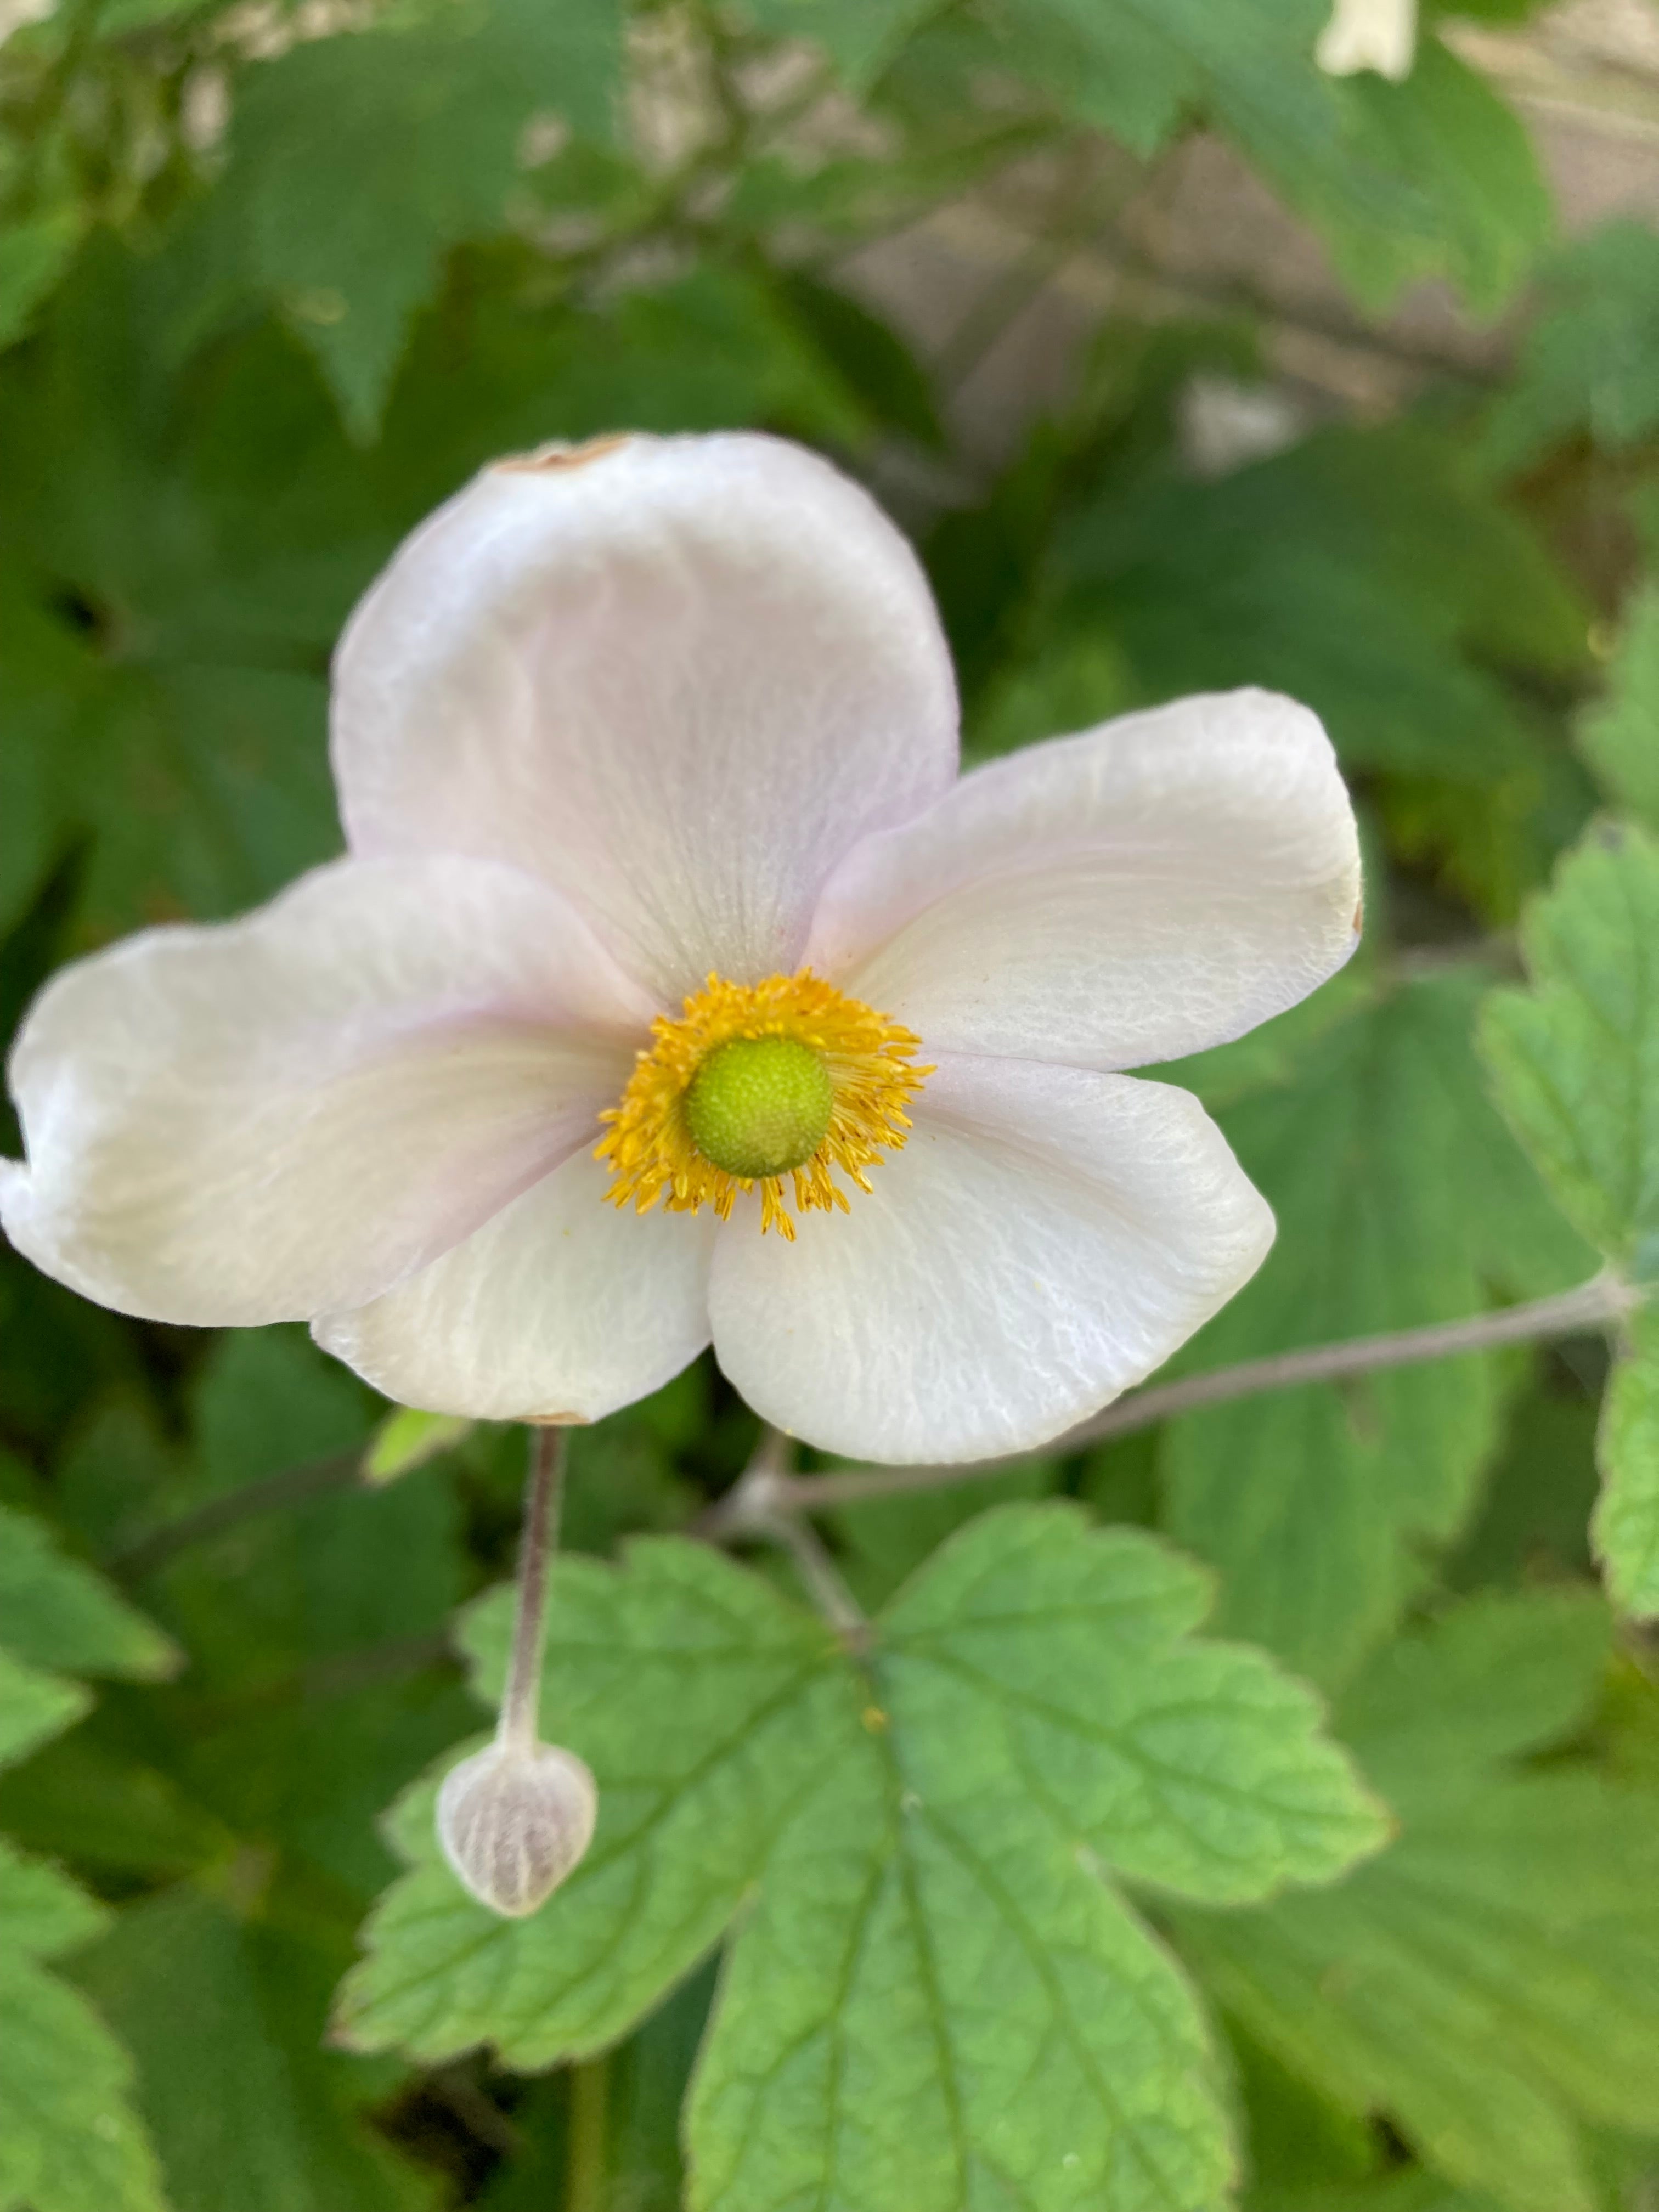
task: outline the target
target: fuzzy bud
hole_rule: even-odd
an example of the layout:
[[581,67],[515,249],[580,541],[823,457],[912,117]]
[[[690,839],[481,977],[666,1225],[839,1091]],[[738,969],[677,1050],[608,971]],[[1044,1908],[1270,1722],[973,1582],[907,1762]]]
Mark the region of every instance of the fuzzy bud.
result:
[[452,1769],[441,1788],[436,1811],[437,1835],[452,1868],[473,1897],[504,1917],[522,1917],[534,1912],[581,1860],[592,1837],[598,1807],[597,1789],[588,1766],[568,1750],[542,1743],[525,1745],[499,1740]]

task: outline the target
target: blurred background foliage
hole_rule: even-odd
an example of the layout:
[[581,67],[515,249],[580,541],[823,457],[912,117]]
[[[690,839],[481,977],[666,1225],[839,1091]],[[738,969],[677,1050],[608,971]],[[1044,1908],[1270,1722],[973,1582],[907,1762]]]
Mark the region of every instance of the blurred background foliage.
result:
[[[241,909],[338,848],[324,748],[328,653],[347,611],[402,534],[491,454],[609,429],[758,425],[812,442],[871,483],[922,547],[959,662],[970,752],[981,757],[1187,690],[1262,682],[1317,708],[1354,783],[1370,846],[1370,931],[1357,967],[1291,1018],[1188,1069],[1280,1215],[1280,1244],[1262,1278],[1182,1358],[1185,1370],[1542,1294],[1594,1269],[1495,1114],[1470,1040],[1479,999],[1516,964],[1515,921],[1601,805],[1659,827],[1659,32],[1632,0],[1626,45],[1581,76],[1627,155],[1634,210],[1585,228],[1547,125],[1572,40],[1518,0],[1428,5],[1411,78],[1325,78],[1311,61],[1323,0],[0,0],[0,1031],[58,962],[144,922]],[[682,2201],[678,2116],[713,1980],[702,1970],[608,2056],[526,2078],[477,2053],[429,2065],[337,2048],[327,2023],[359,1921],[396,1864],[374,1824],[391,1797],[479,1722],[447,1624],[511,1561],[523,1446],[510,1431],[453,1436],[405,1472],[367,1393],[289,1332],[216,1341],[95,1311],[0,1255],[0,2212],[361,2212],[476,2204],[489,2212],[666,2212]],[[1604,1346],[1589,1339],[1255,1400],[975,1487],[845,1509],[829,1528],[848,1579],[873,1604],[990,1498],[1070,1492],[1109,1520],[1160,1528],[1219,1571],[1218,1622],[1316,1680],[1403,1823],[1396,1848],[1333,1890],[1243,1913],[1175,1913],[1168,1930],[1218,2009],[1251,2212],[1642,2212],[1659,2192],[1659,1703],[1651,1643],[1607,1626],[1586,1548]],[[575,1441],[568,1541],[605,1555],[631,1532],[682,1528],[743,1467],[754,1425],[708,1364]]]

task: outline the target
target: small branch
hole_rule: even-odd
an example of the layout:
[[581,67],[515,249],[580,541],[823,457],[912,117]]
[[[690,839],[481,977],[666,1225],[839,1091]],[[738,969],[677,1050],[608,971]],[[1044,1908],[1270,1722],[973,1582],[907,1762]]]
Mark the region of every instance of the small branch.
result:
[[[779,1431],[766,1426],[753,1455],[733,1490],[703,1515],[693,1532],[714,1541],[740,1534],[769,1541],[788,1552],[813,1604],[851,1648],[860,1649],[868,1637],[869,1623],[816,1530],[789,1502],[800,1479],[789,1472],[790,1443]],[[736,1515],[727,1511],[738,1498],[744,1501]]]
[[516,1611],[509,1667],[497,1725],[497,1741],[530,1748],[537,1741],[543,1657],[545,1637],[547,1583],[550,1561],[557,1542],[566,1457],[566,1432],[562,1425],[545,1425],[533,1428],[519,1563]]
[[361,1479],[363,1448],[360,1446],[283,1471],[218,1497],[153,1531],[105,1562],[109,1571],[127,1578],[139,1578],[153,1573],[179,1553],[235,1527],[243,1521],[307,1504],[318,1498],[349,1487]]
[[1459,1320],[1273,1355],[1133,1391],[1036,1451],[972,1463],[868,1468],[808,1476],[772,1472],[756,1482],[748,1474],[705,1516],[700,1532],[721,1541],[752,1531],[779,1517],[902,1493],[990,1479],[1037,1460],[1061,1455],[1146,1428],[1181,1413],[1263,1393],[1522,1343],[1580,1334],[1617,1323],[1639,1303],[1639,1295],[1612,1274],[1602,1274],[1565,1293]]
[[869,1623],[816,1530],[797,1511],[780,1510],[766,1521],[754,1524],[756,1534],[769,1538],[788,1552],[813,1602],[836,1631],[852,1648],[860,1648],[868,1637]]

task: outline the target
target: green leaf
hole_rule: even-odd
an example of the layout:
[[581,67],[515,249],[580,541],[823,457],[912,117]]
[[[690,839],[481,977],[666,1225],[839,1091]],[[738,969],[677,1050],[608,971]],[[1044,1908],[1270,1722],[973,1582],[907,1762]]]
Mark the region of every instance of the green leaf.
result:
[[1650,2130],[1659,2124],[1659,1801],[1581,1767],[1517,1768],[1509,1762],[1582,1726],[1599,1683],[1607,1628],[1593,1601],[1575,1594],[1479,1600],[1383,1653],[1340,1705],[1336,1724],[1394,1802],[1402,1830],[1392,1848],[1334,1888],[1229,1916],[1177,1912],[1179,1943],[1219,1997],[1295,2073],[1354,2114],[1382,2111],[1422,2156],[1451,2180],[1524,2212],[1589,2212],[1599,2204],[1584,2143],[1585,2123]]
[[1414,221],[1389,225],[1345,222],[1339,201],[1323,223],[1340,273],[1364,303],[1379,310],[1414,278],[1436,274],[1449,276],[1477,317],[1492,315],[1510,299],[1552,235],[1552,199],[1525,125],[1486,80],[1431,35],[1424,35],[1409,79],[1395,84],[1368,70],[1346,82],[1344,91],[1359,120],[1355,153],[1413,185]]
[[989,16],[1004,51],[999,58],[1041,88],[1070,115],[1113,137],[1145,158],[1155,153],[1171,134],[1186,103],[1196,98],[1202,80],[1192,58],[1135,7],[1090,5],[1088,0],[1012,0]]
[[1577,1381],[1566,1360],[1551,1359],[1541,1365],[1509,1402],[1504,1443],[1487,1482],[1481,1510],[1444,1569],[1449,1585],[1464,1591],[1532,1582],[1583,1579],[1592,1571],[1589,1528],[1596,1494],[1595,1435],[1601,1377],[1594,1376],[1591,1391]]
[[1649,1306],[1632,1317],[1626,1348],[1615,1364],[1605,1402],[1596,1450],[1605,1484],[1592,1521],[1592,1539],[1614,1601],[1627,1613],[1647,1619],[1659,1614],[1659,1311]]
[[0,1777],[0,1824],[24,1846],[124,1881],[136,1875],[152,1881],[169,1880],[227,1856],[235,1848],[236,1837],[192,1799],[178,1780],[132,1755],[131,1713],[93,1714],[87,1725],[36,1753],[25,1765]]
[[387,2086],[383,2070],[326,2051],[322,2041],[332,1956],[270,1925],[240,1921],[213,1898],[181,1887],[131,1906],[76,1964],[73,1975],[115,2024],[136,2060],[137,2099],[161,2157],[173,2212],[413,2212],[433,2204],[437,2177],[408,2166],[368,2124],[363,2106]]
[[431,1413],[410,1408],[397,1408],[376,1428],[363,1459],[363,1475],[370,1484],[380,1485],[393,1480],[453,1448],[470,1433],[474,1424],[461,1417]]
[[744,12],[757,30],[769,36],[787,40],[811,39],[823,46],[849,89],[859,93],[867,88],[914,27],[933,12],[934,0],[744,0]]
[[1546,305],[1522,350],[1518,375],[1495,401],[1484,441],[1490,463],[1499,469],[1519,470],[1574,436],[1586,435],[1609,453],[1618,453],[1649,437],[1659,425],[1659,391],[1650,368],[1659,342],[1659,238],[1647,224],[1624,219],[1574,242],[1559,254],[1545,288]]
[[91,1570],[59,1552],[47,1527],[32,1516],[0,1505],[0,1641],[15,1655],[35,1664],[77,1671],[155,1678],[171,1672],[179,1656],[165,1636]]
[[327,1872],[347,1911],[385,1881],[389,1864],[372,1826],[380,1805],[468,1724],[470,1709],[447,1665],[441,1625],[465,1590],[456,1498],[444,1472],[374,1490],[357,1477],[373,1403],[359,1385],[297,1333],[267,1331],[222,1339],[194,1393],[195,1447],[168,1503],[186,1511],[232,1503],[251,1488],[264,1510],[206,1528],[146,1577],[145,1601],[189,1654],[178,1685],[155,1694],[146,1747],[185,1784],[194,1802],[239,1836]]
[[1056,1489],[1058,1463],[1039,1460],[1019,1464],[994,1477],[878,1497],[835,1510],[832,1522],[843,1550],[840,1564],[860,1602],[869,1609],[887,1602],[904,1582],[923,1566],[932,1553],[963,1524],[994,1505],[1042,1498]]
[[104,1921],[103,1912],[48,1867],[20,1859],[0,1843],[0,2046],[7,2054],[0,2075],[0,2212],[165,2212],[159,2173],[144,2132],[127,2099],[132,2068],[124,2052],[82,1997],[36,1962],[87,1940]]
[[1522,945],[1532,988],[1495,991],[1483,1012],[1481,1044],[1501,1107],[1565,1212],[1590,1242],[1638,1281],[1659,1277],[1659,972],[1652,957],[1659,933],[1659,844],[1638,829],[1601,828],[1563,862],[1549,894],[1535,902],[1525,918]]
[[38,1745],[66,1730],[90,1708],[91,1698],[80,1686],[21,1662],[0,1647],[0,1764],[8,1764],[25,1757]]
[[1370,76],[1337,85],[1316,70],[1314,48],[1327,9],[1322,0],[1016,0],[1002,11],[1008,66],[1017,67],[1069,113],[1118,137],[1143,157],[1155,152],[1186,112],[1197,107],[1324,236],[1342,276],[1369,308],[1381,312],[1409,281],[1435,274],[1455,283],[1476,313],[1492,313],[1510,295],[1550,234],[1551,203],[1523,125],[1486,83],[1431,36],[1424,36],[1410,80],[1396,86]]
[[1319,711],[1346,764],[1486,783],[1528,767],[1533,741],[1493,668],[1570,676],[1587,665],[1587,612],[1533,533],[1492,497],[1454,441],[1413,424],[1329,431],[1212,483],[1160,475],[1083,510],[1058,546],[1059,574],[1074,618],[1099,629],[1103,609],[1148,700],[1256,682],[1304,700]]
[[[600,1783],[600,1824],[589,1858],[534,1920],[503,1924],[465,1898],[435,1851],[428,1787],[398,1816],[400,1844],[418,1863],[370,1922],[368,1957],[343,1991],[343,2022],[356,2042],[437,2057],[489,2038],[510,2063],[537,2068],[613,2040],[714,1944],[746,1895],[761,1894],[732,1950],[691,2107],[692,2202],[734,2212],[796,2203],[825,2180],[849,2206],[948,2212],[1000,2190],[1036,2207],[1070,2205],[1121,2175],[1124,2202],[1207,2207],[1224,2183],[1230,2156],[1203,2027],[1190,1994],[1111,1885],[1118,1875],[1202,1898],[1260,1896],[1288,1882],[1326,1881],[1382,1838],[1381,1816],[1318,1734],[1316,1702],[1257,1654],[1188,1639],[1207,1597],[1203,1576],[1138,1532],[1090,1530],[1075,1507],[1013,1506],[987,1514],[949,1541],[880,1620],[864,1663],[756,1579],[704,1549],[670,1540],[635,1543],[621,1571],[567,1558],[556,1577],[544,1707],[548,1729],[588,1759]],[[475,1612],[467,1637],[493,1688],[507,1645],[507,1607],[499,1595]]]
[[0,225],[0,348],[11,343],[26,331],[35,312],[66,270],[82,233],[85,219],[81,210],[72,206],[52,210],[20,222]]
[[[848,1692],[827,1631],[709,1551],[673,1540],[640,1540],[629,1547],[626,1572],[567,1554],[555,1570],[543,1729],[588,1759],[601,1784],[600,1826],[587,1857],[548,1907],[527,1923],[505,1926],[465,1897],[432,1843],[431,1787],[416,1792],[398,1818],[393,1840],[420,1868],[388,1893],[370,1924],[371,1956],[343,1992],[343,2018],[355,2041],[371,2049],[395,2045],[418,2057],[448,2055],[488,2038],[510,2063],[530,2069],[600,2048],[623,2033],[714,1944],[763,1868],[775,1833],[817,1779],[825,1750],[843,1732]],[[501,1591],[472,1613],[465,1635],[493,1701],[506,1646],[509,1600]]]
[[[1463,1317],[1480,1309],[1491,1287],[1527,1294],[1559,1288],[1593,1272],[1594,1261],[1553,1212],[1486,1097],[1469,1041],[1481,976],[1454,970],[1391,992],[1313,1039],[1290,1089],[1253,1091],[1221,1118],[1243,1164],[1276,1208],[1277,1246],[1256,1279],[1202,1334],[1184,1365],[1220,1366],[1296,1346]],[[1497,1440],[1498,1373],[1491,1361],[1463,1357],[1268,1394],[1177,1419],[1167,1431],[1168,1524],[1176,1539],[1224,1571],[1218,1621],[1224,1632],[1261,1642],[1319,1680],[1338,1682],[1391,1627],[1425,1575],[1425,1547],[1449,1541],[1474,1509],[1479,1475]]]
[[908,349],[893,331],[845,292],[799,271],[787,273],[779,282],[779,297],[801,324],[817,349],[878,422],[931,449],[943,450],[948,442],[929,380]]
[[466,0],[408,21],[312,40],[246,72],[237,90],[230,166],[219,191],[216,222],[237,227],[251,281],[281,304],[321,364],[355,437],[373,436],[416,309],[436,292],[444,251],[462,240],[499,231],[519,170],[519,136],[533,114],[554,111],[580,131],[605,132],[621,64],[621,10],[617,0]]
[[196,395],[166,383],[155,337],[155,276],[101,241],[85,254],[0,391],[0,562],[6,606],[0,627],[0,754],[29,792],[32,827],[14,897],[27,896],[65,841],[86,842],[77,921],[84,938],[189,911],[209,917],[249,904],[337,848],[325,760],[324,662],[336,629],[391,536],[374,536],[360,485],[335,465],[343,447],[331,410],[284,341],[266,331],[216,362],[210,390]]
[[1607,696],[1579,720],[1577,745],[1611,801],[1639,818],[1650,829],[1659,832],[1659,584],[1650,582],[1636,593],[1629,609],[1619,651],[1609,670]]
[[85,1942],[105,1925],[106,1912],[54,1869],[17,1856],[7,1844],[0,1840],[0,1929],[6,1953],[33,1960],[48,1959]]

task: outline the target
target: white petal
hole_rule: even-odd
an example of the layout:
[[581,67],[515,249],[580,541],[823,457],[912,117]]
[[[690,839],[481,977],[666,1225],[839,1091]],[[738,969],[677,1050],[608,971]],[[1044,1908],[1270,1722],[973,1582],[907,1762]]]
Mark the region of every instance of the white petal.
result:
[[489,467],[415,533],[356,611],[336,659],[334,761],[350,844],[362,853],[447,848],[503,859],[544,873],[582,907],[623,961],[666,1002],[701,986],[711,969],[744,981],[796,965],[816,895],[832,863],[866,830],[906,817],[948,787],[956,766],[956,706],[950,661],[926,581],[906,542],[863,491],[806,451],[761,435],[625,439]]
[[1040,1445],[1153,1370],[1255,1273],[1273,1239],[1273,1217],[1195,1098],[1170,1085],[1025,1062],[950,1058],[941,1062],[917,1103],[910,1142],[873,1176],[873,1194],[852,1195],[850,1213],[799,1218],[794,1244],[757,1234],[752,1215],[735,1213],[717,1249],[709,1297],[717,1358],[732,1382],[766,1419],[819,1447],[854,1457],[896,1462],[974,1459]]
[[1332,75],[1346,75],[1370,69],[1397,82],[1409,76],[1414,59],[1417,22],[1417,0],[1335,0],[1333,14],[1322,32],[1316,49],[1319,67]]
[[714,1214],[623,1213],[604,1201],[609,1175],[585,1150],[520,1196],[458,1248],[398,1289],[357,1310],[326,1316],[313,1325],[317,1340],[391,1399],[424,1409],[493,1419],[550,1418],[592,1421],[659,1387],[690,1362],[708,1341],[707,1276],[719,1223]]
[[1231,1039],[1300,1000],[1346,961],[1357,940],[1360,870],[1352,810],[1321,725],[1310,711],[1276,695],[1247,690],[1194,697],[1034,748],[970,774],[922,817],[862,842],[830,878],[814,922],[808,961],[845,988],[916,1029],[928,1056],[940,1049],[1025,1057],[1111,1070],[1147,1065]]
[[0,1217],[13,1243],[46,1272],[104,1304],[167,1322],[232,1326],[300,1317],[374,1296],[453,1244],[595,1132],[597,1113],[624,1084],[649,1006],[611,965],[574,912],[537,880],[468,860],[338,863],[304,878],[268,908],[229,925],[153,930],[65,970],[49,985],[26,1018],[9,1068],[29,1158],[0,1181]]

